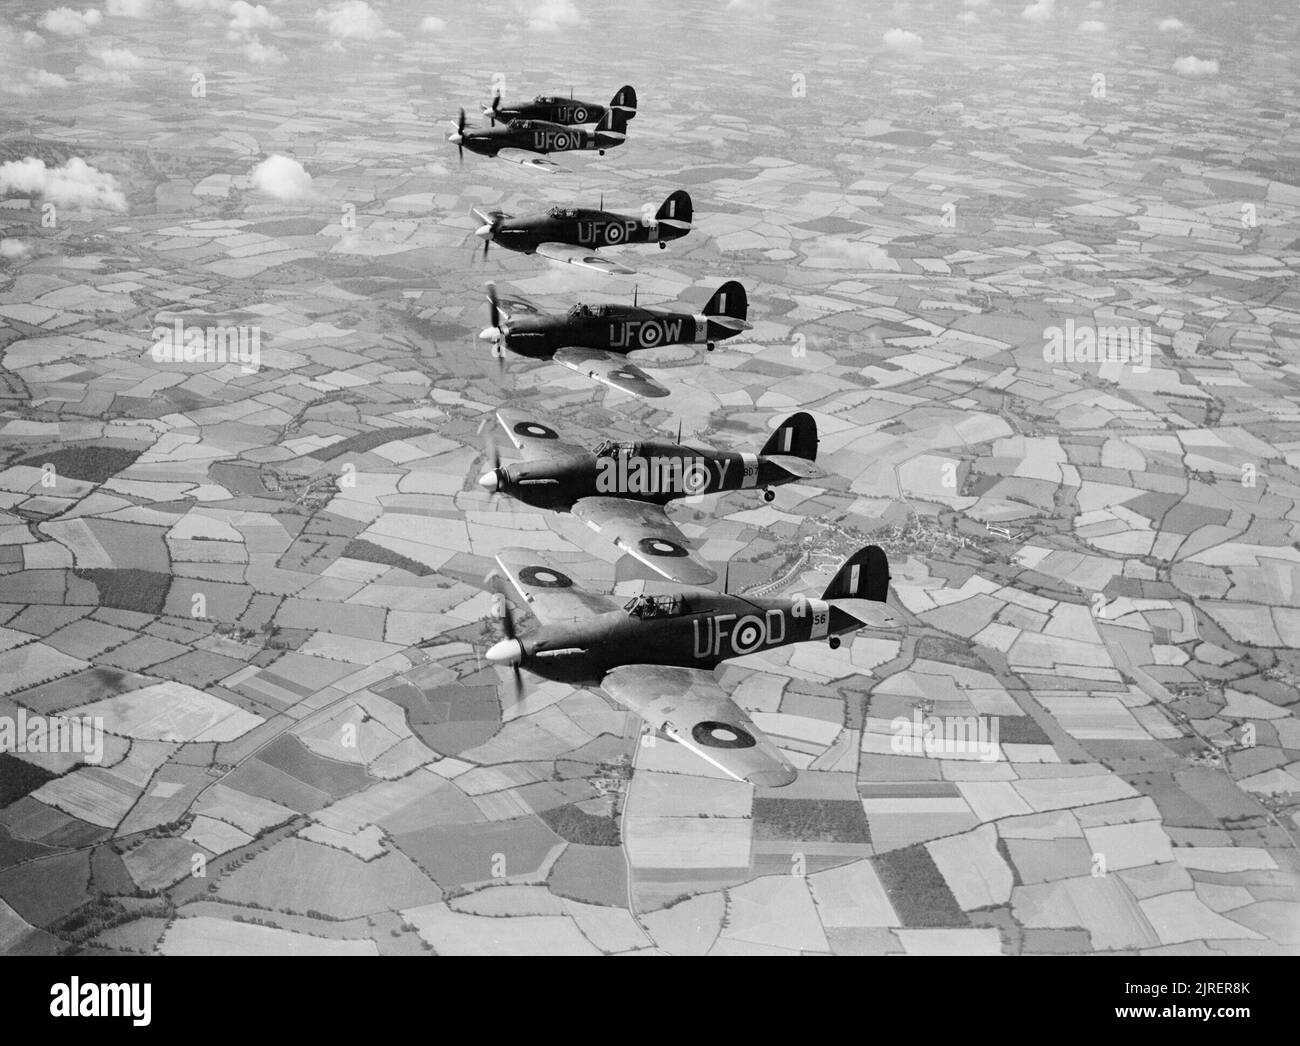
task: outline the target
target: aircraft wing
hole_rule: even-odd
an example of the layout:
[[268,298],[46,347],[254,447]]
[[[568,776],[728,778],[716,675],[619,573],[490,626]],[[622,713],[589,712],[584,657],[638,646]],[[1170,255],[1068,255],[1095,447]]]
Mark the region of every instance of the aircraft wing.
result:
[[636,271],[619,263],[573,245],[553,242],[543,242],[536,247],[535,253],[550,260],[572,264],[596,270],[609,275],[633,275]]
[[551,460],[568,457],[586,457],[591,456],[586,449],[576,444],[564,441],[553,427],[533,412],[511,408],[499,408],[496,412],[497,420],[513,444],[528,460],[543,459]]
[[572,347],[566,347],[558,350],[554,355],[554,361],[581,373],[592,379],[641,398],[656,398],[670,395],[670,391],[621,355],[603,350]]
[[497,553],[496,561],[531,613],[543,624],[585,618],[619,609],[621,604],[610,598],[580,588],[569,572],[570,568],[555,561],[545,553],[530,549],[506,548]]
[[517,148],[507,147],[499,150],[495,155],[499,158],[529,168],[550,173],[561,171],[567,171],[568,169],[541,155]]
[[647,502],[604,496],[596,496],[577,499],[571,510],[573,515],[604,536],[625,552],[667,579],[688,585],[703,586],[716,579],[717,574],[685,546],[685,538],[668,517],[664,507]]
[[719,685],[712,672],[698,669],[642,664],[615,667],[603,678],[602,689],[619,703],[639,714],[644,720],[731,777],[763,787],[781,787],[794,782],[798,772]]

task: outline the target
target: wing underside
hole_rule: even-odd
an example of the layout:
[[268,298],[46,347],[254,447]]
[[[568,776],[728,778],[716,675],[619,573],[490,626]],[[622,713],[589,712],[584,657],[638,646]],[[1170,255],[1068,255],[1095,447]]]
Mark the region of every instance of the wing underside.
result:
[[572,347],[558,349],[554,356],[555,361],[592,379],[637,397],[646,398],[657,398],[669,396],[669,390],[621,355],[603,350]]
[[496,154],[497,158],[528,168],[552,173],[568,169],[541,155],[517,148],[507,147],[499,150]]
[[689,585],[704,586],[716,579],[717,573],[687,547],[685,537],[669,518],[663,506],[637,500],[604,496],[580,498],[573,506],[572,514],[628,554],[667,579]]
[[781,787],[794,781],[798,772],[741,708],[723,690],[711,672],[691,668],[638,664],[617,667],[606,674],[601,687],[616,701],[640,715],[650,725],[675,740],[730,777],[764,787]]
[[565,441],[549,422],[533,412],[510,408],[499,408],[496,412],[498,422],[516,448],[529,460],[543,459],[552,460],[562,458],[588,456],[588,452],[581,446]]
[[569,244],[553,242],[543,242],[537,246],[535,253],[550,260],[579,266],[599,271],[608,275],[633,275],[635,270],[588,250]]

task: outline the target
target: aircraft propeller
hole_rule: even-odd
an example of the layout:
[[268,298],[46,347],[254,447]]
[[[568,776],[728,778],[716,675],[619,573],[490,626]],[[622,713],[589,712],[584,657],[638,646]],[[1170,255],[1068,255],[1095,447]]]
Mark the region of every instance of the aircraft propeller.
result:
[[492,126],[496,126],[495,125],[501,102],[501,93],[499,89],[494,93],[490,107],[485,105],[483,108],[483,114],[491,119]]
[[508,336],[508,328],[501,322],[501,312],[499,306],[494,282],[487,283],[490,313],[490,326],[481,331],[479,335],[480,339],[493,342],[493,353],[498,359],[499,369],[504,369],[504,342]]
[[464,150],[463,141],[466,124],[466,116],[465,111],[462,107],[460,110],[455,133],[449,136],[447,140],[457,144],[460,162],[463,165],[463,154]]
[[[499,574],[494,571],[485,578],[493,598],[491,615],[498,622],[503,639],[488,650],[488,659],[494,663],[507,663],[511,670],[511,686],[513,703],[518,703],[523,697],[523,684],[519,665],[522,655],[522,645],[518,639],[510,603],[503,590]],[[517,649],[513,651],[505,650],[499,658],[493,653],[513,642]]]
[[483,240],[483,247],[482,256],[485,261],[490,245],[495,238],[503,220],[502,216],[498,214],[493,216],[490,222],[484,224],[475,229],[474,234]]

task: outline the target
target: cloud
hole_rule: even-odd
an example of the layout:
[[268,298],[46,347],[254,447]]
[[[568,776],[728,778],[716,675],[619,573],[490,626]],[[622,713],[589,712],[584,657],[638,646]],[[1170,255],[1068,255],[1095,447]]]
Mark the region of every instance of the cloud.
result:
[[914,32],[897,28],[893,28],[883,33],[882,40],[885,46],[890,50],[901,53],[913,53],[921,49],[923,42],[922,37]]
[[516,11],[527,20],[526,25],[530,31],[548,33],[582,25],[583,19],[573,0],[515,0]]
[[158,13],[154,0],[107,0],[106,9],[107,14],[111,16],[139,19],[145,19],[153,17]]
[[442,19],[432,16],[428,16],[423,19],[420,24],[420,31],[424,33],[442,33],[446,28],[445,23]]
[[978,21],[978,16],[974,10],[965,10],[957,15],[958,22],[965,25],[972,25]]
[[28,69],[20,72],[10,69],[0,73],[0,92],[21,97],[27,97],[48,89],[64,89],[68,87],[68,82],[63,76],[40,69]]
[[101,23],[102,15],[99,10],[88,8],[81,12],[68,7],[59,7],[45,14],[38,23],[40,27],[57,35],[66,36],[84,36],[94,27]]
[[1051,19],[1054,14],[1055,0],[1034,0],[1034,2],[1025,7],[1021,14],[1021,18],[1031,22],[1040,23]]
[[982,8],[988,6],[991,0],[963,0],[963,6],[966,8]]
[[118,49],[108,47],[90,52],[107,68],[117,70],[126,70],[140,68],[143,64],[142,60],[130,50],[124,48]]
[[318,24],[324,25],[333,42],[340,44],[345,40],[373,41],[383,37],[398,35],[387,29],[380,13],[363,0],[343,0],[327,9],[317,9],[315,19]]
[[1201,59],[1193,55],[1189,55],[1176,58],[1172,66],[1173,71],[1179,75],[1192,78],[1216,76],[1219,72],[1219,63],[1217,59]]
[[1175,17],[1168,17],[1160,21],[1158,28],[1160,32],[1180,32],[1186,28],[1183,22]]
[[1104,22],[1093,20],[1081,22],[1078,28],[1079,32],[1086,33],[1103,33],[1107,31],[1107,27]]
[[122,211],[127,209],[125,196],[118,188],[114,177],[87,164],[79,157],[70,158],[62,167],[47,167],[43,160],[31,157],[0,164],[0,192],[13,192],[42,197],[55,205],[77,209],[103,209]]
[[263,45],[258,37],[255,36],[241,47],[241,52],[249,62],[257,64],[279,64],[286,60],[285,56],[281,50],[274,45]]
[[244,0],[235,0],[229,7],[230,21],[228,25],[227,38],[233,40],[242,39],[258,30],[274,30],[282,28],[284,24],[283,20],[271,12],[263,4],[254,5]]
[[15,260],[26,256],[30,251],[29,246],[22,241],[14,238],[0,238],[0,258],[8,260]]
[[292,201],[307,198],[312,194],[312,177],[298,161],[284,155],[274,154],[256,166],[251,173],[251,180],[254,188],[282,201]]

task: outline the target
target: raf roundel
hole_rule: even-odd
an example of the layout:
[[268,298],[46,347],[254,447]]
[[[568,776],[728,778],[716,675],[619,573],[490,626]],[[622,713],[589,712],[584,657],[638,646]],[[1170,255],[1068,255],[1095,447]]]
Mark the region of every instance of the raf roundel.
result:
[[587,113],[585,109],[580,107],[573,112],[574,123],[582,123],[586,121]]
[[688,555],[687,550],[677,543],[660,537],[647,537],[642,539],[637,543],[641,551],[649,555],[664,557],[684,557]]
[[522,436],[537,439],[558,439],[558,433],[553,429],[540,423],[532,421],[518,422],[514,427],[514,432]]
[[691,733],[694,740],[702,746],[725,749],[740,749],[753,747],[757,744],[755,738],[739,726],[715,721],[703,721],[693,727]]
[[606,225],[605,232],[605,236],[607,244],[617,244],[623,239],[623,228],[620,222],[610,222]]
[[572,578],[550,567],[529,566],[519,570],[519,577],[521,581],[539,588],[568,588],[573,586]]
[[764,642],[766,638],[766,632],[763,621],[758,617],[750,615],[740,619],[736,624],[732,632],[731,644],[736,654],[747,654],[759,648]]

